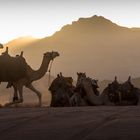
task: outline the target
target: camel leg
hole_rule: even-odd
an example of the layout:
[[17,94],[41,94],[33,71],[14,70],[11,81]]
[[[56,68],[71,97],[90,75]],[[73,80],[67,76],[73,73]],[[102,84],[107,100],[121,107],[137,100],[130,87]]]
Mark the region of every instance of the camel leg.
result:
[[20,97],[18,101],[15,102],[17,103],[22,103],[23,101],[23,86],[21,85],[18,86],[19,97]]
[[120,91],[119,93],[119,102],[120,106],[122,102],[122,95]]
[[18,97],[17,88],[16,86],[13,86],[14,91],[13,102],[18,101]]
[[[10,106],[15,104],[15,106],[18,102],[19,103],[23,102],[23,97],[22,99],[20,95],[20,101],[18,98],[18,90],[21,92],[22,92],[22,88],[19,90],[20,89],[16,86],[18,85],[13,85],[14,92],[13,101],[9,103],[6,103],[5,106]],[[19,94],[22,95],[22,94],[23,93]]]
[[35,88],[32,84],[28,85],[27,88],[28,88],[34,92],[34,94],[35,92],[38,97],[39,99],[39,105],[40,107],[42,103],[41,100],[41,93],[36,89]]
[[24,102],[23,101],[23,86],[21,85],[16,86],[18,85],[14,86],[14,91],[15,89],[14,94],[15,98],[17,96],[18,97],[17,91],[18,93],[19,91],[19,99],[5,105],[9,106],[15,104]]

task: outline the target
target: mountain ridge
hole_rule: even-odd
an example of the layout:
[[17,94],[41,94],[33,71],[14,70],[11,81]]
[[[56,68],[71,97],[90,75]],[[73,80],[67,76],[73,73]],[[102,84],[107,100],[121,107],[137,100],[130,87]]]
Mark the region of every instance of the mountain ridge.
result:
[[[64,26],[60,31],[58,31],[50,37],[46,37],[25,45],[16,44],[12,45],[13,44],[5,44],[13,49],[11,49],[11,54],[21,53],[19,52],[23,50],[28,61],[32,65],[36,68],[40,66],[40,63],[42,58],[42,54],[47,51],[55,50],[60,52],[60,57],[56,60],[54,64],[54,68],[55,74],[61,71],[66,75],[71,75],[77,77],[75,73],[80,71],[83,72],[87,72],[90,77],[95,76],[100,79],[112,79],[113,75],[118,75],[122,79],[126,79],[130,74],[134,77],[139,77],[140,73],[140,66],[136,64],[140,58],[139,54],[140,48],[140,31],[125,27],[122,27],[101,16],[95,16],[88,18],[82,18],[76,21],[69,25]],[[84,29],[83,27],[82,23],[84,24]],[[107,25],[104,28],[103,25]],[[100,21],[102,23],[99,25]]]

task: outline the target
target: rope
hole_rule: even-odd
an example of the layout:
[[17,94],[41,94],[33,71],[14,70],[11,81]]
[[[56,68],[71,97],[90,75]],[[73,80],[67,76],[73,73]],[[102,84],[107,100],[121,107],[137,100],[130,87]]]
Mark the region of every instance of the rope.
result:
[[54,59],[52,59],[50,65],[48,72],[49,72],[48,82],[48,86],[50,86],[51,80],[51,70]]

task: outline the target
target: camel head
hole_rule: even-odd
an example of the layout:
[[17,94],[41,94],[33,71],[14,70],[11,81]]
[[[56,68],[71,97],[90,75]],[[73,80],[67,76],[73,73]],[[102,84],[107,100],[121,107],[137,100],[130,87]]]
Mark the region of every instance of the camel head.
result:
[[54,51],[50,52],[44,53],[44,57],[50,58],[50,60],[53,60],[54,58],[59,56],[59,53]]
[[99,92],[98,89],[99,87],[97,81],[98,83],[98,80],[92,79],[88,77],[88,78],[83,79],[83,86],[86,86],[88,89],[88,87],[93,89],[91,90],[93,90],[95,95],[99,96]]
[[98,80],[92,79],[88,77],[86,77],[85,73],[77,73],[78,77],[76,88],[79,89],[83,89],[81,90],[85,89],[84,90],[87,88],[88,90],[89,88],[93,90],[94,94],[98,96],[99,94],[98,87],[99,89],[98,82],[97,84]]
[[98,84],[98,80],[94,79],[91,79],[91,83],[92,83],[93,90],[95,90],[94,92],[98,97],[100,93],[99,92],[97,89],[99,88]]
[[77,87],[81,84],[81,80],[84,78],[86,78],[86,73],[81,73],[83,72],[78,73],[77,71],[77,77],[78,75],[77,80],[76,87]]

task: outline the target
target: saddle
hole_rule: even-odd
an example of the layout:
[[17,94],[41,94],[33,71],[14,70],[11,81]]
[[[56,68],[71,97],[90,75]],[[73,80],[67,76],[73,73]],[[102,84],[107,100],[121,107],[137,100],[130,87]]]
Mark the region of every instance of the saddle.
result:
[[16,81],[20,79],[25,77],[26,76],[27,64],[25,59],[22,55],[23,55],[23,52],[21,52],[21,55],[17,55],[15,56],[17,57],[13,57],[8,54],[8,47],[6,51],[7,52],[2,53],[0,56],[0,81],[6,82],[9,81],[7,82],[12,81],[10,82]]

